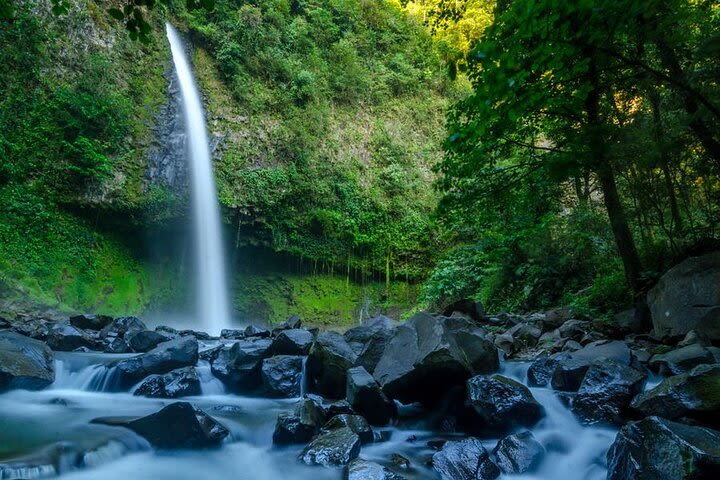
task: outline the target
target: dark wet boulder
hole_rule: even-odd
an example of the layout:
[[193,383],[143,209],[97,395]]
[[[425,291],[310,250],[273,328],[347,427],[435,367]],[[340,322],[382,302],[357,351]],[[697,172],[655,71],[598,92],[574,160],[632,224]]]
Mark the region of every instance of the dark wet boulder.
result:
[[23,336],[38,340],[45,341],[47,338],[52,323],[42,319],[34,318],[23,318],[19,321],[16,321],[11,329]]
[[628,346],[622,341],[596,341],[587,345],[580,350],[568,353],[567,356],[558,358],[558,364],[553,373],[551,384],[554,389],[562,391],[568,391],[573,392],[578,390],[586,373],[589,368],[596,360],[603,359],[614,360],[621,364],[630,365],[632,361],[632,355]]
[[12,389],[19,389],[36,390],[43,389],[54,381],[55,377],[53,352],[43,343],[11,331],[0,331],[0,392]]
[[349,329],[344,333],[344,337],[349,344],[356,349],[357,353],[361,352],[367,343],[374,334],[380,331],[388,331],[394,328],[394,322],[388,318],[382,315],[370,319],[361,325]]
[[348,370],[347,375],[347,384],[346,397],[353,410],[364,416],[371,425],[386,425],[397,413],[397,409],[395,403],[387,397],[373,377],[362,367],[355,367]]
[[324,424],[321,429],[321,432],[325,432],[345,427],[349,428],[358,435],[362,444],[372,443],[374,439],[373,431],[365,418],[359,415],[347,414],[340,414],[333,417]]
[[499,441],[493,451],[496,463],[503,472],[507,474],[519,474],[533,471],[537,469],[544,457],[545,453],[545,449],[535,438],[531,432],[524,431],[519,433],[507,436]]
[[158,398],[176,398],[188,396],[197,396],[202,394],[201,382],[197,372],[194,367],[187,367],[174,370],[164,375],[151,375],[144,380],[133,393],[134,395]]
[[449,317],[456,313],[464,315],[476,322],[482,322],[486,317],[485,309],[482,304],[478,301],[470,299],[461,299],[449,305],[444,309],[443,314],[444,316]]
[[313,401],[322,412],[326,419],[328,419],[336,415],[347,414],[351,414],[355,413],[349,403],[345,399],[339,400],[329,400],[315,394],[306,394],[305,398]]
[[361,446],[361,442],[359,437],[351,428],[343,427],[324,432],[315,437],[311,443],[305,447],[299,458],[303,463],[309,465],[338,466],[347,465],[349,462],[358,457]]
[[343,480],[406,480],[405,478],[393,472],[387,468],[381,465],[371,461],[358,458],[350,462],[344,472]]
[[700,365],[687,373],[666,378],[654,388],[635,397],[630,406],[635,413],[641,416],[655,415],[670,419],[689,418],[701,423],[720,429],[720,364],[713,365]]
[[715,357],[709,349],[701,345],[696,343],[679,348],[663,354],[657,354],[652,356],[649,362],[649,368],[665,376],[682,374],[687,372],[699,365],[716,363]]
[[462,384],[474,374],[495,372],[499,366],[498,350],[485,336],[483,332],[466,319],[458,317],[436,317],[426,313],[419,313],[398,328],[388,344],[374,371],[373,375],[388,397],[407,403],[419,401],[428,404],[437,403],[450,388]]
[[153,374],[164,374],[176,369],[189,366],[194,366],[198,360],[198,344],[194,337],[181,337],[170,341],[162,343],[147,353],[119,361],[112,365],[115,369],[117,377],[117,384],[120,389],[127,389],[146,377]]
[[390,329],[381,329],[374,332],[367,341],[358,355],[355,365],[364,367],[368,372],[372,374],[384,353],[389,343],[395,335],[396,328]]
[[506,331],[505,333],[510,335],[513,338],[516,349],[534,347],[537,343],[543,332],[538,328],[528,323],[519,323]]
[[547,387],[552,377],[554,372],[562,360],[563,360],[569,357],[569,353],[557,353],[552,355],[538,358],[531,364],[527,372],[528,384],[534,387]]
[[252,337],[267,338],[271,336],[271,331],[264,328],[253,325],[249,325],[245,328],[244,333],[245,337],[248,338]]
[[572,402],[572,408],[584,424],[592,424],[599,423],[603,424],[622,425],[627,417],[630,403],[635,396],[642,391],[647,376],[631,367],[612,360],[600,360],[589,368],[577,393]]
[[282,331],[274,338],[270,349],[273,355],[308,355],[314,339],[312,334],[308,331],[304,329],[287,329]]
[[[205,448],[218,446],[229,433],[228,429],[198,408],[186,402],[176,402],[165,407],[156,413],[127,422],[123,425],[144,438],[156,448],[165,449],[186,449]],[[96,419],[96,423],[103,423]]]
[[119,337],[123,338],[127,333],[132,332],[147,330],[146,325],[138,318],[130,316],[131,317],[120,317],[115,319],[100,330],[100,338],[115,337]]
[[591,326],[591,322],[583,320],[572,319],[567,321],[561,325],[558,329],[561,338],[572,339],[578,341],[586,335]]
[[81,347],[85,347],[92,350],[97,348],[96,342],[86,332],[81,329],[69,324],[59,324],[52,325],[48,333],[46,342],[51,349],[57,351],[72,351]]
[[161,343],[171,340],[171,337],[160,332],[149,330],[142,330],[138,331],[132,331],[125,335],[125,340],[129,347],[135,352],[142,353],[147,352],[154,348]]
[[306,371],[310,390],[330,398],[343,398],[346,392],[347,370],[353,366],[358,357],[342,335],[336,332],[328,331],[319,334],[312,346],[307,360]]
[[113,320],[112,316],[91,314],[82,314],[78,315],[72,316],[69,319],[70,324],[78,328],[98,331],[110,324]]
[[236,329],[222,329],[221,331],[220,338],[224,339],[237,340],[245,338],[245,334],[244,330]]
[[720,268],[720,251],[701,256],[689,258],[672,268],[661,277],[657,284],[646,296],[651,313],[655,335],[661,338],[681,338],[691,330],[695,330],[705,333],[711,340],[720,340]]
[[492,480],[500,476],[501,472],[498,466],[492,461],[488,452],[479,440],[473,437],[460,441],[449,441],[444,444],[441,450],[433,455],[432,460],[433,467],[439,474],[442,480]]
[[282,414],[278,417],[273,435],[273,444],[280,445],[300,444],[309,442],[320,430],[321,426],[326,422],[326,417],[321,407],[314,401],[310,399],[303,399],[297,405],[293,413],[286,413]]
[[462,428],[472,433],[485,435],[489,434],[504,433],[517,426],[532,427],[545,415],[544,409],[534,398],[528,388],[512,379],[499,375],[486,376],[480,375],[467,380],[467,396],[466,401],[467,411],[460,420]]
[[649,417],[640,421],[627,424],[619,432],[607,455],[608,461],[608,480],[659,480],[704,479],[708,480],[720,478],[720,432],[706,428],[681,424],[657,417]]
[[225,347],[218,351],[216,356],[211,364],[211,371],[217,377],[231,390],[242,392],[248,392],[258,389],[261,385],[261,368],[263,359],[270,356],[269,348],[272,340],[265,338],[252,338],[238,341],[231,346]]
[[300,356],[286,355],[278,355],[263,360],[261,367],[262,388],[264,395],[274,398],[287,398],[298,397],[301,393],[302,371],[304,357]]

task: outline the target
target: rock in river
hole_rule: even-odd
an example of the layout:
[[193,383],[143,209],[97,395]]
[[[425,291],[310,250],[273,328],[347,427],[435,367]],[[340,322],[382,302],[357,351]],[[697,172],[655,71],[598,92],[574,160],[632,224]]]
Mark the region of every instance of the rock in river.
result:
[[361,459],[355,459],[349,463],[344,474],[344,480],[407,480],[403,477],[398,475],[377,463]]
[[231,346],[222,348],[217,354],[211,365],[212,373],[220,379],[226,386],[232,390],[243,392],[252,391],[258,388],[261,384],[261,370],[262,360],[269,356],[271,339],[257,337],[238,341]]
[[344,398],[346,392],[347,370],[352,367],[358,357],[342,335],[336,332],[328,331],[319,334],[312,347],[307,362],[306,369],[310,390],[331,398]]
[[432,462],[434,469],[439,473],[442,480],[491,480],[500,476],[501,472],[497,465],[490,459],[490,455],[478,439],[472,437],[461,441],[449,441],[444,444],[441,450],[433,455]]
[[55,375],[52,351],[44,343],[10,331],[0,331],[0,391],[12,389],[19,389],[38,390],[44,388],[54,381]]
[[304,357],[291,355],[278,355],[262,360],[261,372],[263,392],[266,396],[276,398],[288,398],[297,397],[301,395],[302,367]]
[[121,389],[127,389],[149,375],[154,374],[164,374],[178,368],[195,365],[198,360],[198,344],[194,337],[182,337],[162,343],[149,352],[138,356],[122,360],[113,365],[116,369],[118,385]]
[[608,480],[665,480],[702,479],[710,480],[720,478],[720,432],[702,427],[690,426],[655,417],[649,417],[637,422],[632,422],[624,426],[618,434],[608,453]]
[[716,428],[720,427],[720,364],[713,365],[700,365],[687,373],[666,378],[654,388],[635,397],[630,406],[637,414],[644,416],[655,415],[670,419],[689,418]]
[[410,403],[418,401],[428,404],[436,403],[454,386],[461,385],[474,374],[495,372],[499,366],[498,352],[494,344],[485,337],[484,333],[468,320],[460,317],[449,317],[435,316],[425,313],[419,313],[398,328],[387,346],[374,371],[373,375],[387,396],[405,403]]
[[186,402],[176,402],[165,407],[156,413],[136,419],[108,418],[93,419],[93,423],[121,426],[128,428],[144,438],[154,447],[162,449],[170,449],[205,448],[218,446],[229,433],[228,429],[201,410]]
[[343,427],[336,429],[330,430],[320,434],[304,449],[299,458],[304,463],[308,465],[339,466],[346,465],[352,460],[358,457],[361,446],[360,438],[350,427]]
[[493,451],[497,464],[504,473],[509,474],[518,474],[530,472],[536,469],[542,461],[545,454],[545,449],[535,438],[531,432],[524,431],[513,435],[510,435],[500,440]]
[[628,408],[634,396],[641,392],[647,376],[630,367],[612,360],[599,360],[588,369],[579,390],[572,403],[573,410],[580,418],[583,423],[590,424],[599,423],[621,425],[626,417]]
[[355,367],[348,370],[347,377],[347,383],[346,398],[355,411],[365,416],[371,425],[385,425],[397,414],[397,409],[394,402],[387,397],[372,376],[362,367]]
[[186,368],[177,369],[163,375],[152,375],[144,380],[133,393],[135,395],[158,398],[176,398],[188,396],[197,396],[202,394],[201,384],[200,379],[194,367],[184,367]]
[[509,378],[500,375],[484,376],[472,377],[467,383],[467,398],[466,403],[469,408],[461,420],[461,426],[470,432],[483,435],[487,434],[504,433],[516,426],[533,427],[545,414],[544,409],[535,399],[527,387]]

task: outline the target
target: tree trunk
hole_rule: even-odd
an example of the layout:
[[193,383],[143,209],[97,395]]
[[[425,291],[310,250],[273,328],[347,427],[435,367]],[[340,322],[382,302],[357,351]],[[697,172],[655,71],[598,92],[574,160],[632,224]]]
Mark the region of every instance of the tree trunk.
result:
[[585,100],[585,106],[587,114],[590,150],[603,195],[605,205],[619,254],[623,263],[626,278],[636,298],[644,293],[640,282],[641,273],[641,264],[637,251],[618,192],[614,173],[606,152],[606,143],[601,131],[600,108],[601,94],[596,62],[592,54],[588,74],[592,88]]

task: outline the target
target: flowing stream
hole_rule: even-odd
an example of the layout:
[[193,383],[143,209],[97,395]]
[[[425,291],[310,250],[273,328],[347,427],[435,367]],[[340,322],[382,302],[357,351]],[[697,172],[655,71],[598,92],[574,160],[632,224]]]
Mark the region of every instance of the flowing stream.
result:
[[166,29],[171,48],[173,60],[181,91],[190,169],[194,225],[197,262],[197,291],[198,313],[202,330],[218,335],[223,328],[229,328],[231,321],[230,316],[221,229],[220,214],[203,109],[199,94],[182,40],[174,28],[168,23]]
[[[221,384],[210,374],[208,365],[200,363],[203,396],[185,398],[221,421],[232,432],[220,449],[199,451],[153,451],[142,438],[123,428],[91,424],[90,420],[100,416],[147,415],[176,400],[162,400],[134,396],[129,392],[109,393],[112,368],[107,365],[123,356],[103,354],[66,353],[57,358],[58,378],[47,390],[33,392],[17,390],[0,395],[0,458],[17,451],[34,451],[59,442],[71,442],[86,449],[86,469],[66,468],[60,479],[125,480],[193,480],[202,479],[275,480],[340,480],[343,476],[341,468],[304,467],[296,458],[303,445],[280,448],[272,447],[272,434],[278,414],[292,410],[297,399],[281,400],[245,397],[227,393]],[[551,389],[533,387],[532,393],[546,409],[546,417],[531,430],[547,452],[538,470],[531,474],[500,477],[506,480],[600,480],[606,477],[605,455],[617,432],[612,429],[582,426]],[[436,480],[440,478],[425,464],[434,451],[426,445],[428,440],[454,438],[450,435],[431,431],[426,417],[413,408],[401,408],[402,415],[398,426],[382,428],[391,434],[388,441],[363,446],[360,456],[387,465],[391,454],[399,453],[411,461],[410,469],[398,472],[410,480]],[[525,383],[528,364],[503,363],[502,374]],[[487,439],[482,442],[491,451],[498,439]]]

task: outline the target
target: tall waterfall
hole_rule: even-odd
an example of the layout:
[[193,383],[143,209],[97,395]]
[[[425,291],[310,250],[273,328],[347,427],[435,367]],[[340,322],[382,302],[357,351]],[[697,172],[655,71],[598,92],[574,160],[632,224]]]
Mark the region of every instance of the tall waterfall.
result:
[[168,23],[166,29],[171,48],[173,60],[180,86],[184,115],[190,170],[197,263],[197,292],[198,314],[205,330],[218,335],[221,329],[230,327],[230,319],[221,231],[220,214],[202,105],[189,62],[182,41],[174,28]]

